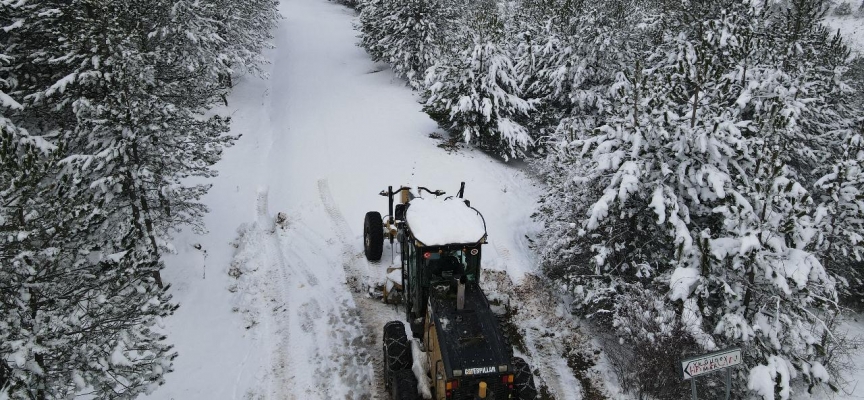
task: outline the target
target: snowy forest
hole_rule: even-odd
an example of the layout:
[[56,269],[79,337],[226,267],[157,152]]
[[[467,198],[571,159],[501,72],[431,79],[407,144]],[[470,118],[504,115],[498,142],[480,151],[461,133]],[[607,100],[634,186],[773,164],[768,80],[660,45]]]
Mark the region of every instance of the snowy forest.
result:
[[[690,393],[677,368],[680,358],[733,347],[742,349],[744,367],[734,371],[732,398],[789,399],[792,393],[843,392],[851,357],[864,343],[836,329],[844,317],[864,310],[864,59],[854,57],[843,37],[823,25],[827,13],[854,15],[864,24],[864,4],[823,0],[333,0],[355,9],[357,42],[374,61],[386,63],[416,93],[429,117],[450,134],[446,147],[474,146],[504,162],[519,161],[544,188],[533,218],[545,229],[530,241],[541,262],[543,278],[596,335],[622,389],[640,399],[685,399]],[[179,307],[162,276],[165,254],[177,252],[171,240],[184,229],[204,233],[205,197],[224,152],[240,139],[233,133],[229,99],[238,75],[267,77],[265,52],[280,21],[277,0],[158,0],[66,1],[0,0],[0,383],[0,400],[92,398],[127,399],[150,395],[164,384],[179,355],[164,324]],[[721,385],[719,376],[704,379],[708,386]]]
[[[346,2],[360,10],[360,43],[374,59],[384,61],[422,95],[425,111],[455,137],[505,159],[525,159],[548,189],[535,215],[546,227],[537,245],[546,275],[562,287],[561,295],[571,299],[575,310],[607,337],[606,348],[623,386],[641,398],[680,399],[689,395],[689,387],[677,384],[676,362],[685,356],[732,347],[742,348],[745,366],[734,379],[733,397],[789,398],[790,391],[842,390],[838,371],[847,368],[853,340],[834,331],[839,316],[864,307],[862,248],[864,237],[864,93],[864,65],[853,57],[840,35],[822,25],[830,4],[823,0],[600,1],[564,0],[478,1],[426,0],[362,0]],[[838,12],[851,12],[847,2]]]
[[236,73],[260,73],[262,47],[267,43],[278,17],[274,0],[224,1],[220,0],[46,1],[0,1],[0,246],[0,399],[66,399],[83,395],[101,399],[131,399],[154,390],[171,370],[176,353],[160,329],[163,320],[177,309],[159,275],[163,267],[160,255],[171,251],[171,233],[183,227],[202,229],[201,216],[208,211],[199,200],[209,187],[200,180],[214,174],[212,167],[236,138],[227,134],[231,119],[219,112]]

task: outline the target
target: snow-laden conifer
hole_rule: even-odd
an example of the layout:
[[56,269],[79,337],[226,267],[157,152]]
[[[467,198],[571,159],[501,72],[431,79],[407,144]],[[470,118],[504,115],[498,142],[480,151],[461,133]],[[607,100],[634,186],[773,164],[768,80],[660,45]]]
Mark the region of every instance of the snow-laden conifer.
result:
[[[635,55],[609,88],[610,106],[601,113],[602,124],[593,130],[574,128],[558,137],[558,149],[546,162],[553,188],[540,211],[551,228],[543,257],[561,273],[567,274],[586,311],[613,311],[610,320],[619,336],[651,344],[680,328],[704,351],[732,345],[742,346],[748,357],[749,377],[755,382],[765,375],[777,377],[768,384],[787,394],[792,384],[776,373],[782,366],[810,383],[831,383],[833,372],[823,346],[833,341],[828,322],[837,311],[836,281],[823,263],[826,254],[821,247],[828,206],[820,206],[813,172],[821,168],[853,170],[843,183],[832,183],[830,172],[819,184],[847,192],[844,207],[830,206],[856,214],[858,205],[851,200],[857,190],[854,149],[835,164],[820,167],[803,156],[832,153],[842,143],[857,144],[849,131],[848,116],[825,126],[826,116],[843,108],[832,107],[833,86],[819,83],[817,75],[834,79],[836,88],[843,88],[836,74],[820,74],[815,66],[797,62],[795,69],[782,62],[785,49],[771,40],[767,13],[742,1],[689,7],[686,14],[672,14],[660,32],[664,38],[646,53]],[[677,317],[646,332],[632,314],[614,305],[629,293],[652,296],[660,303],[648,307],[663,316],[663,303],[677,304]],[[657,21],[646,20],[646,29]]]
[[0,295],[0,352],[3,371],[3,386],[8,385],[12,399],[66,398],[79,393],[89,393],[98,397],[133,398],[158,386],[170,370],[174,354],[162,335],[153,330],[156,321],[172,313],[175,307],[164,290],[158,287],[154,275],[162,266],[152,258],[144,243],[131,236],[117,240],[99,230],[106,219],[100,207],[87,192],[85,183],[62,172],[62,149],[13,125],[0,114],[0,140],[4,148],[0,156],[0,228],[4,242],[0,256]]
[[202,229],[201,217],[206,210],[199,200],[209,186],[190,183],[188,178],[214,176],[213,166],[234,138],[226,135],[229,121],[210,110],[224,100],[231,72],[255,69],[254,65],[239,65],[255,61],[267,32],[248,32],[273,26],[276,3],[256,0],[239,7],[223,7],[225,2],[153,2],[20,2],[2,5],[11,24],[0,42],[0,129],[2,133],[0,184],[0,228],[4,242],[0,256],[0,364],[4,383],[9,382],[11,398],[47,399],[89,394],[98,398],[133,398],[160,385],[175,355],[158,330],[158,322],[175,309],[160,280],[161,255],[170,249],[170,232],[185,226]]
[[467,46],[457,49],[430,68],[426,76],[425,111],[444,128],[461,137],[467,142],[497,153],[506,159],[519,156],[534,142],[527,129],[518,121],[533,108],[533,101],[522,98],[519,76],[503,38],[503,25],[497,16],[497,11],[493,2],[483,2],[469,13],[468,22],[472,28],[465,31],[471,41],[466,40]]
[[405,1],[383,0],[374,0],[365,2],[360,15],[360,31],[361,43],[375,61],[386,61],[398,76],[406,79],[409,85],[416,89],[422,88],[426,70],[440,59],[443,49],[447,46],[449,37],[458,27],[457,5],[450,0],[411,0]]

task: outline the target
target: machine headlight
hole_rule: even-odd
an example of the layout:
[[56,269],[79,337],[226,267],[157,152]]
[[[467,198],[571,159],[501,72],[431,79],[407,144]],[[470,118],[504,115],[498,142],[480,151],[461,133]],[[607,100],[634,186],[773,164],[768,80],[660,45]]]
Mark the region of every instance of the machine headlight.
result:
[[499,373],[503,373],[508,371],[508,366],[506,365],[500,365],[498,368]]

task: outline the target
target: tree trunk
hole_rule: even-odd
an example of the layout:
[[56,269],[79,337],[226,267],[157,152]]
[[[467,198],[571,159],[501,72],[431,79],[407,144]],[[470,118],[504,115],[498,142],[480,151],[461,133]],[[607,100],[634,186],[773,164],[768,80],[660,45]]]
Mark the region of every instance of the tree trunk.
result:
[[[126,172],[126,182],[124,188],[130,197],[130,205],[133,216],[133,223],[138,231],[140,237],[147,235],[151,245],[151,254],[157,261],[159,256],[157,244],[154,236],[152,232],[152,220],[145,214],[149,211],[146,201],[142,197],[139,199],[137,188],[134,184],[133,178],[131,173],[128,169]],[[161,278],[160,272],[157,269],[152,275],[160,289],[164,287]],[[142,209],[144,214],[145,226],[141,226]]]
[[744,318],[748,319],[750,316],[749,310],[753,295],[752,293],[755,282],[755,266],[751,256],[751,261],[748,266],[749,268],[747,275],[748,286],[745,294],[743,306],[744,306]]
[[[43,353],[35,353],[34,357],[37,365],[42,370],[42,374],[34,374],[36,378],[36,389],[35,398],[38,400],[43,400],[47,399],[45,388],[46,386],[46,375],[47,373]],[[27,290],[30,297],[29,304],[31,321],[35,321],[38,314],[38,309],[37,292],[36,294],[32,288]],[[41,345],[41,341],[37,336],[34,342],[37,345]]]
[[0,390],[4,389],[8,385],[10,385],[9,379],[11,374],[8,366],[5,361],[5,355],[0,353]]

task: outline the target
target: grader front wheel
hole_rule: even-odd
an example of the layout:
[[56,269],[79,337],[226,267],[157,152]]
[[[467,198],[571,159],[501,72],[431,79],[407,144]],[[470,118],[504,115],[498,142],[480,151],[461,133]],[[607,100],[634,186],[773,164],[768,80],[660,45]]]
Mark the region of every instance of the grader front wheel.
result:
[[364,221],[364,252],[367,259],[371,261],[380,261],[383,250],[384,233],[383,230],[383,221],[380,213],[372,211],[366,213]]

